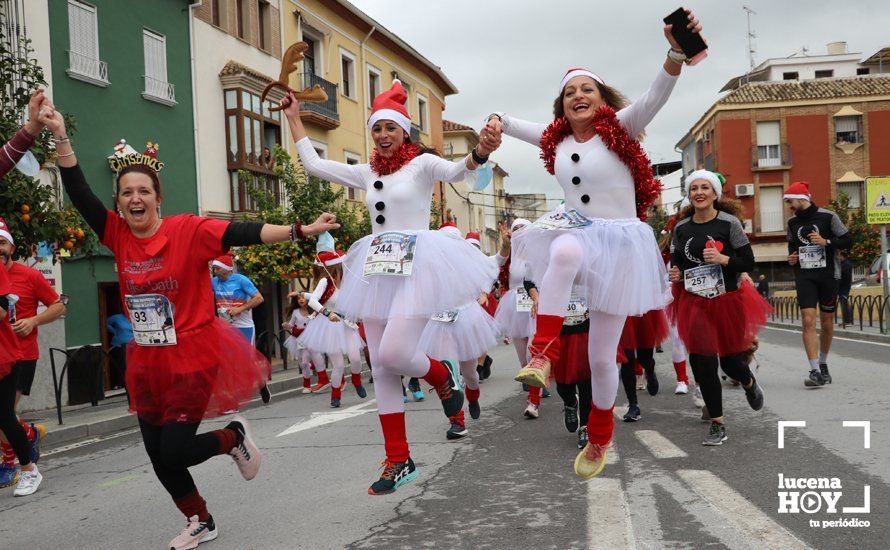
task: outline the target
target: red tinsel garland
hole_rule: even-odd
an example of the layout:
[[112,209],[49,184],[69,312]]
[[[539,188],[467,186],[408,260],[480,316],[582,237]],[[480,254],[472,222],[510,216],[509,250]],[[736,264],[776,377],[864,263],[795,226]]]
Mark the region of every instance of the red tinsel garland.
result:
[[394,173],[400,169],[406,164],[421,154],[421,149],[417,144],[411,143],[403,143],[398,150],[389,157],[385,157],[381,155],[375,150],[372,154],[370,165],[372,170],[378,175],[382,176]]
[[[654,178],[650,160],[638,141],[630,137],[625,129],[617,119],[615,110],[605,104],[596,110],[593,120],[593,125],[596,133],[602,140],[609,150],[615,153],[630,171],[635,185],[636,208],[639,219],[646,221],[648,208],[653,204],[660,194],[662,189],[661,183]],[[543,133],[540,141],[541,155],[548,173],[553,174],[556,148],[573,131],[566,117],[559,117],[552,122]]]

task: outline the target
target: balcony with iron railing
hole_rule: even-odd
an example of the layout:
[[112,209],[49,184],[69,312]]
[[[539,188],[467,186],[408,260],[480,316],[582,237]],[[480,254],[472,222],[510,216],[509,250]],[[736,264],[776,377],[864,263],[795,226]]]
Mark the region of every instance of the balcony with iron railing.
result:
[[274,200],[275,205],[281,205],[281,186],[277,177],[256,170],[241,170],[230,172],[230,187],[232,212],[255,212],[262,206],[256,195],[256,191]]
[[107,63],[83,54],[69,50],[69,67],[66,71],[69,77],[93,84],[101,87],[105,87],[109,85],[107,73]]
[[790,169],[792,164],[791,151],[789,144],[779,144],[781,145],[752,146],[751,151],[752,167],[752,171],[785,170]]
[[145,99],[157,102],[168,106],[172,106],[177,104],[175,97],[175,86],[171,83],[144,75],[144,90],[142,95]]
[[319,85],[326,93],[329,98],[324,102],[302,102],[300,115],[303,120],[308,123],[317,125],[327,129],[334,129],[340,126],[340,122],[338,108],[338,97],[337,84],[332,83],[313,73],[309,72],[305,72],[300,75],[302,88],[314,88],[315,85]]
[[757,233],[775,233],[784,232],[786,220],[785,214],[782,210],[777,211],[762,211],[758,213],[759,222],[757,228]]

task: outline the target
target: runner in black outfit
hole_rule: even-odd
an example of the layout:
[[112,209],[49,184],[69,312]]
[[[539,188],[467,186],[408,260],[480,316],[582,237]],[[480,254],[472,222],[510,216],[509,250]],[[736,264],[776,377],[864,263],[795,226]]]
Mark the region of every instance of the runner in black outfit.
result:
[[[819,207],[813,203],[807,182],[795,182],[784,192],[784,199],[794,214],[789,220],[787,236],[789,256],[788,261],[794,268],[797,297],[800,308],[803,327],[803,341],[809,365],[809,375],[805,382],[805,386],[820,386],[833,382],[826,363],[833,335],[833,323],[838,300],[839,280],[841,275],[840,261],[836,254],[836,250],[849,249],[852,245],[851,235],[836,213]],[[821,329],[818,338],[816,331],[816,307],[818,303]]]

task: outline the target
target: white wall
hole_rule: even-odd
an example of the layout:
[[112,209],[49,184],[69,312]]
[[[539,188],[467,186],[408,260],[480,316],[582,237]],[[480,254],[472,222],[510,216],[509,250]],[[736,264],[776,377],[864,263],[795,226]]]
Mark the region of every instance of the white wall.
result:
[[683,195],[680,188],[681,181],[683,170],[679,169],[660,178],[663,188],[661,195],[662,205],[666,213],[672,215],[677,212],[674,206],[675,203],[682,200]]
[[[231,36],[200,20],[194,19],[194,35],[196,70],[195,78],[197,131],[200,172],[198,177],[202,211],[227,212],[231,211],[230,185],[226,159],[226,134],[223,91],[218,74],[228,61],[234,61],[272,78],[277,78],[281,66],[279,60]],[[282,125],[282,140],[286,139],[286,125]]]
[[772,81],[782,81],[784,72],[798,72],[799,80],[814,80],[816,70],[833,70],[833,77],[852,77],[856,76],[856,71],[859,66],[858,59],[846,60],[841,60],[826,58],[818,59],[820,58],[813,59],[801,58],[800,62],[776,65],[771,65],[769,79]]

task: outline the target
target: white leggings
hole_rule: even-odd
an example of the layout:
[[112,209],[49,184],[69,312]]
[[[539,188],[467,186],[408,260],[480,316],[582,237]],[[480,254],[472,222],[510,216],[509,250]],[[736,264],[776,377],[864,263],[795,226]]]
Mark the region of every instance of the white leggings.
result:
[[[599,409],[609,409],[614,405],[619,383],[619,373],[616,367],[616,352],[626,317],[592,310],[589,313],[590,324],[588,352],[591,374],[592,395],[594,406]],[[550,246],[548,266],[540,284],[538,314],[564,316],[571,293],[574,280],[584,260],[584,251],[579,239],[570,233],[564,233],[553,240]]]
[[521,366],[527,365],[530,360],[528,352],[528,348],[529,338],[514,338],[512,340],[517,353],[518,358]]
[[398,317],[385,320],[365,320],[364,325],[373,372],[375,392],[379,414],[400,413],[404,411],[401,376],[408,378],[422,378],[429,372],[430,364],[429,358],[417,349],[417,344],[428,322],[426,318],[411,319]]
[[686,360],[686,350],[684,345],[680,339],[677,328],[675,324],[669,324],[669,333],[671,340],[671,344],[672,362],[677,363],[682,362]]
[[479,379],[476,360],[465,361],[460,362],[460,371],[466,387],[473,390],[479,389]]
[[[332,368],[330,378],[332,386],[339,386],[345,373],[344,355],[339,353],[327,354]],[[348,354],[349,368],[352,373],[361,373],[361,353],[358,351]],[[323,354],[312,351],[312,357],[317,370],[323,369],[325,364]]]
[[295,357],[300,368],[302,373],[303,378],[311,378],[312,361],[311,352],[307,349],[299,349]]

